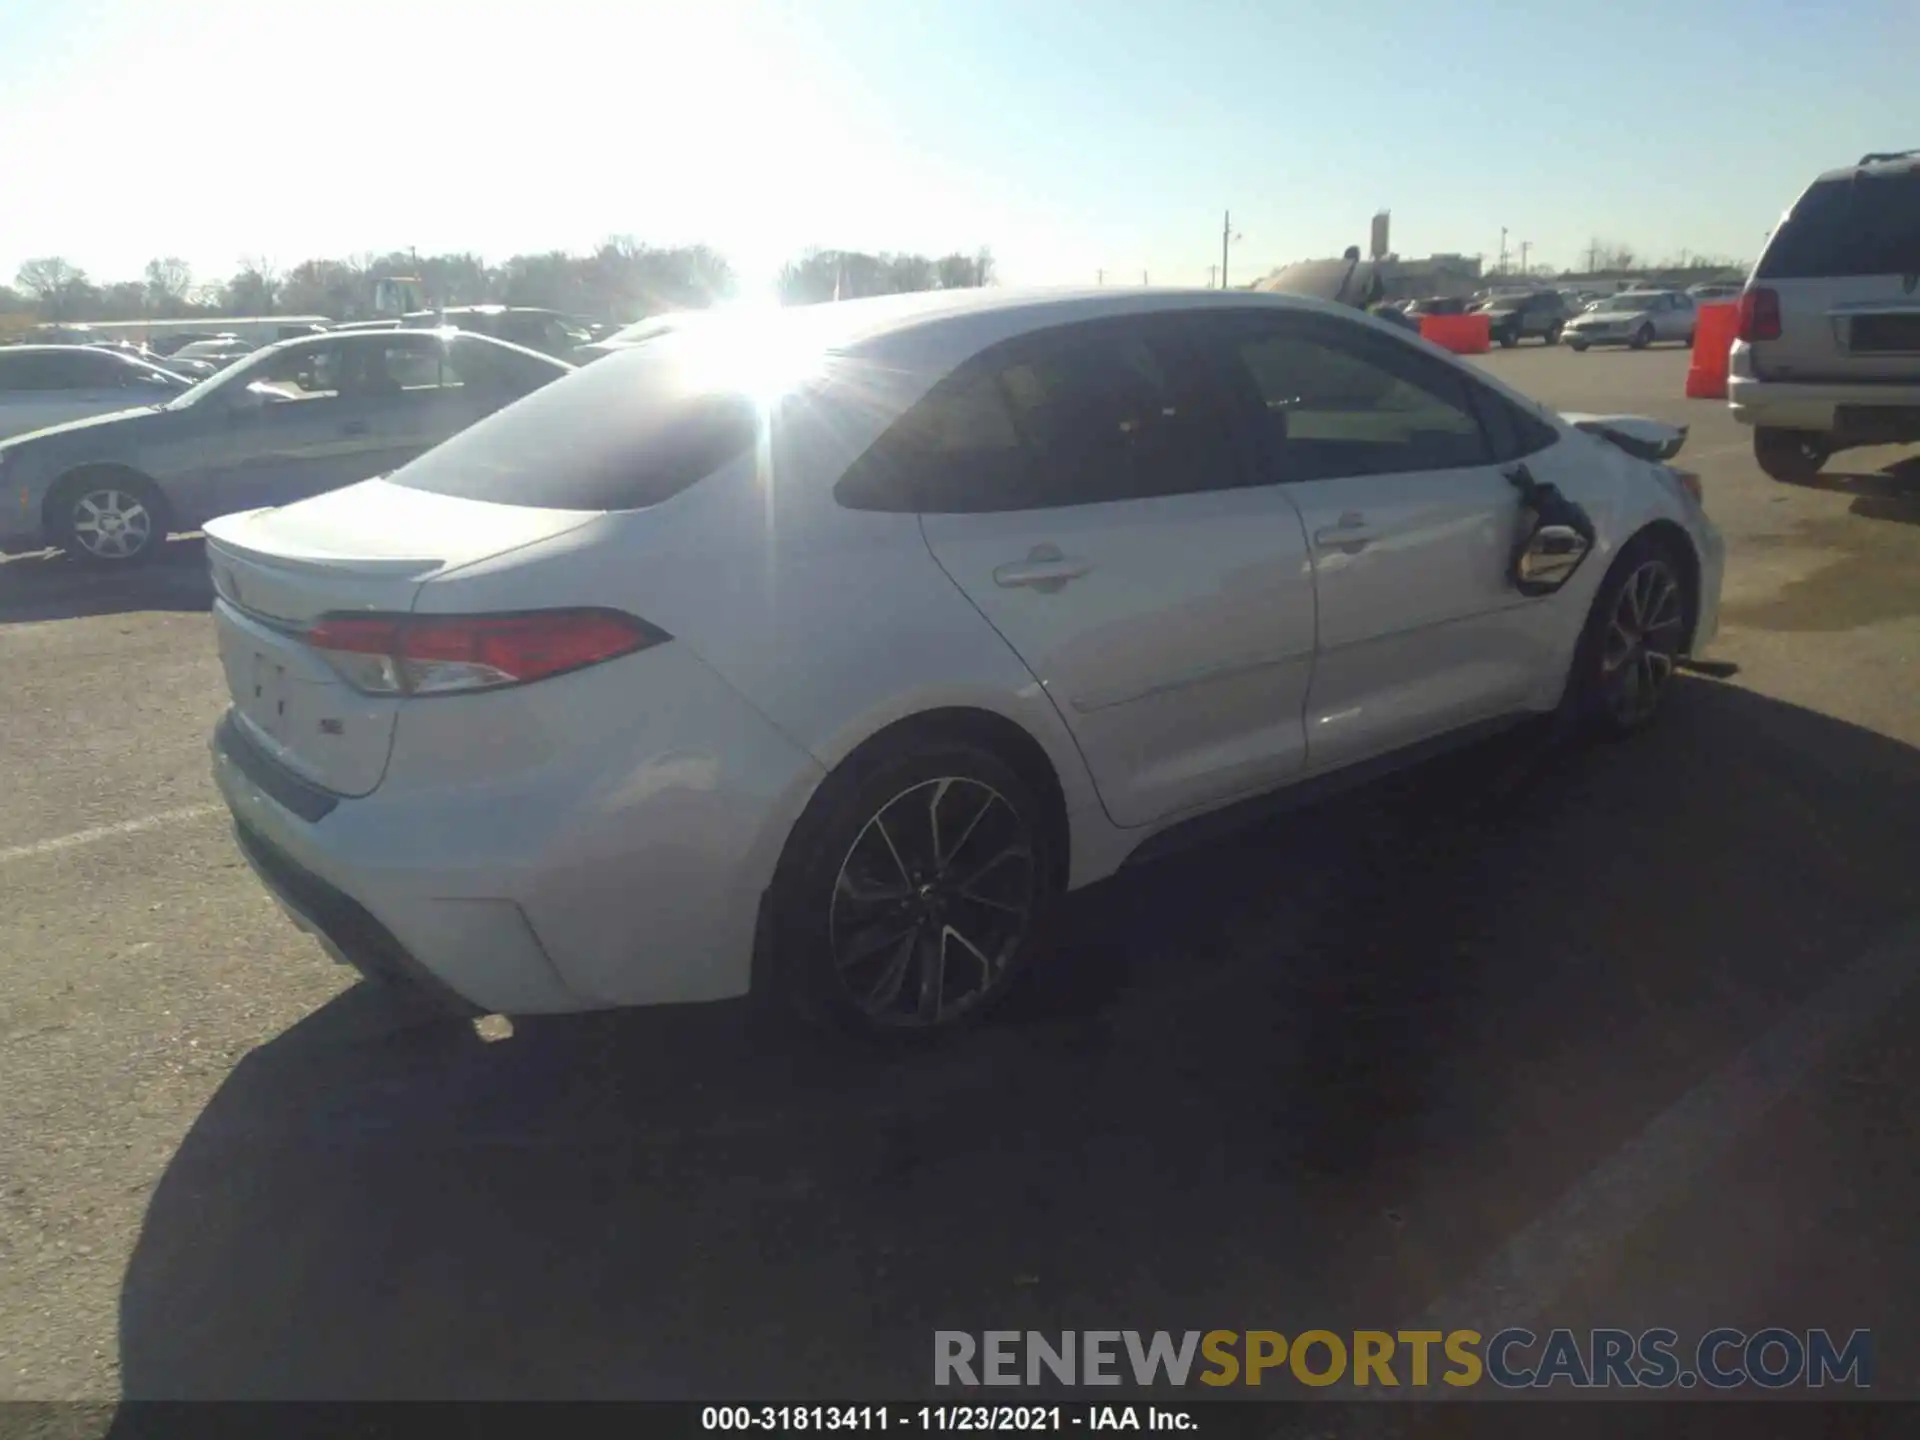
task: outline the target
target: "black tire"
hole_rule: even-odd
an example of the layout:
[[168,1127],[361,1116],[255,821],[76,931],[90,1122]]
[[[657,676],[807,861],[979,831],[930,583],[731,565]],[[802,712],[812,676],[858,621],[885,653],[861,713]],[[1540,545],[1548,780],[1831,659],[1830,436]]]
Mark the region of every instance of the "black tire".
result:
[[1682,342],[1682,347],[1691,350],[1695,342],[1695,332],[1689,332]]
[[1571,349],[1576,353],[1585,353],[1589,347],[1589,342],[1576,338],[1568,342]]
[[52,540],[74,560],[90,565],[130,568],[150,563],[163,548],[171,522],[170,508],[154,482],[132,471],[107,467],[93,467],[72,472],[57,482],[47,501],[47,530]]
[[[1693,627],[1696,608],[1692,566],[1674,539],[1644,532],[1622,549],[1599,587],[1576,649],[1563,701],[1562,719],[1577,732],[1609,739],[1624,738],[1647,728],[1658,715]],[[1631,618],[1637,613],[1643,623],[1636,626]]]
[[1519,338],[1517,332],[1511,330],[1496,332],[1495,338],[1502,348],[1513,348],[1518,344]]
[[1832,446],[1825,436],[1817,432],[1761,427],[1754,431],[1754,451],[1756,462],[1769,477],[1785,483],[1806,484],[1813,480],[1832,453]]
[[1634,333],[1629,342],[1630,348],[1637,350],[1643,350],[1651,344],[1654,334],[1652,326],[1648,322],[1644,324]]
[[1556,321],[1551,323],[1543,337],[1543,343],[1548,346],[1556,346],[1560,341],[1564,328],[1562,322]]
[[802,1018],[874,1038],[926,1037],[962,1029],[988,1012],[1023,969],[1060,887],[1059,843],[1045,807],[1016,769],[990,749],[970,739],[908,731],[855,754],[821,785],[790,837],[778,867],[767,917],[769,974],[778,999]]

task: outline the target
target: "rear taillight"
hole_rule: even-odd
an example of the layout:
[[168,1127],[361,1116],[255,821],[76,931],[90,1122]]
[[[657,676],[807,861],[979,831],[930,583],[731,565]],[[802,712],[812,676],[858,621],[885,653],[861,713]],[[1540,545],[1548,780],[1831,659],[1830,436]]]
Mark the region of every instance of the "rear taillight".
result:
[[1750,288],[1743,291],[1739,299],[1737,339],[1748,342],[1778,340],[1782,332],[1780,303],[1777,291],[1767,288]]
[[450,616],[326,616],[302,637],[350,684],[365,693],[389,695],[435,695],[489,690],[525,684],[595,665],[667,641],[667,633],[622,612],[600,609],[568,609],[506,615]]

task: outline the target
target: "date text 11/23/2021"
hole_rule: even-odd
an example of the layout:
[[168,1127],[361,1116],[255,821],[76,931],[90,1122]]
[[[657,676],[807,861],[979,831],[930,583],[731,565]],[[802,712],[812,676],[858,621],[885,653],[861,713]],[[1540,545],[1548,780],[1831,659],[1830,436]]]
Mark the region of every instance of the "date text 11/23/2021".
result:
[[706,1406],[701,1411],[701,1429],[708,1431],[804,1432],[813,1431],[876,1431],[975,1432],[1105,1430],[1189,1431],[1198,1428],[1191,1414],[1182,1408],[1124,1405],[1021,1406],[1017,1405],[854,1405]]

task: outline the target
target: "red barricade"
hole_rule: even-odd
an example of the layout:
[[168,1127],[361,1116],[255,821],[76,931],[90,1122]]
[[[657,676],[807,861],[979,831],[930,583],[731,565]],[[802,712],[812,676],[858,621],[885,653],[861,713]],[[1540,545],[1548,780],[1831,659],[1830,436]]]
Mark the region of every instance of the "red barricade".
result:
[[1457,354],[1486,354],[1491,348],[1490,317],[1483,313],[1459,315],[1423,315],[1419,317],[1421,337]]
[[1686,397],[1721,399],[1728,395],[1729,353],[1738,328],[1738,304],[1715,302],[1698,306],[1691,362],[1685,385]]

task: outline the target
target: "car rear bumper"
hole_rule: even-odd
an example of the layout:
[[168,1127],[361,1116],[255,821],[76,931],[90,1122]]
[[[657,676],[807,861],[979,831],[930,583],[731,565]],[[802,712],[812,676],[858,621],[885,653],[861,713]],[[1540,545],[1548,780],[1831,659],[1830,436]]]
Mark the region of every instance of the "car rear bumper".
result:
[[1728,402],[1735,420],[1748,425],[1824,433],[1850,431],[1876,443],[1902,443],[1903,438],[1920,437],[1920,380],[1910,383],[1787,382],[1761,379],[1754,375],[1751,351],[1746,342],[1734,342],[1729,359]]
[[[577,687],[565,709],[633,720],[645,753],[632,754],[622,733],[601,746],[562,751],[545,764],[458,783],[427,774],[423,756],[403,752],[388,781],[370,795],[351,799],[309,786],[255,745],[229,713],[210,744],[215,779],[237,825],[242,850],[285,910],[335,957],[366,973],[448,992],[470,1010],[510,1014],[564,1013],[645,1004],[711,1001],[745,994],[751,984],[759,898],[769,883],[788,831],[818,781],[820,768],[691,654],[663,645],[634,674],[656,694],[641,698],[608,667],[552,683]],[[425,716],[410,742],[403,717],[399,746],[445,751],[458,738],[433,733],[454,712],[444,707]],[[474,721],[467,745],[488,734],[484,716]],[[484,705],[490,697],[475,696],[439,705]]]

